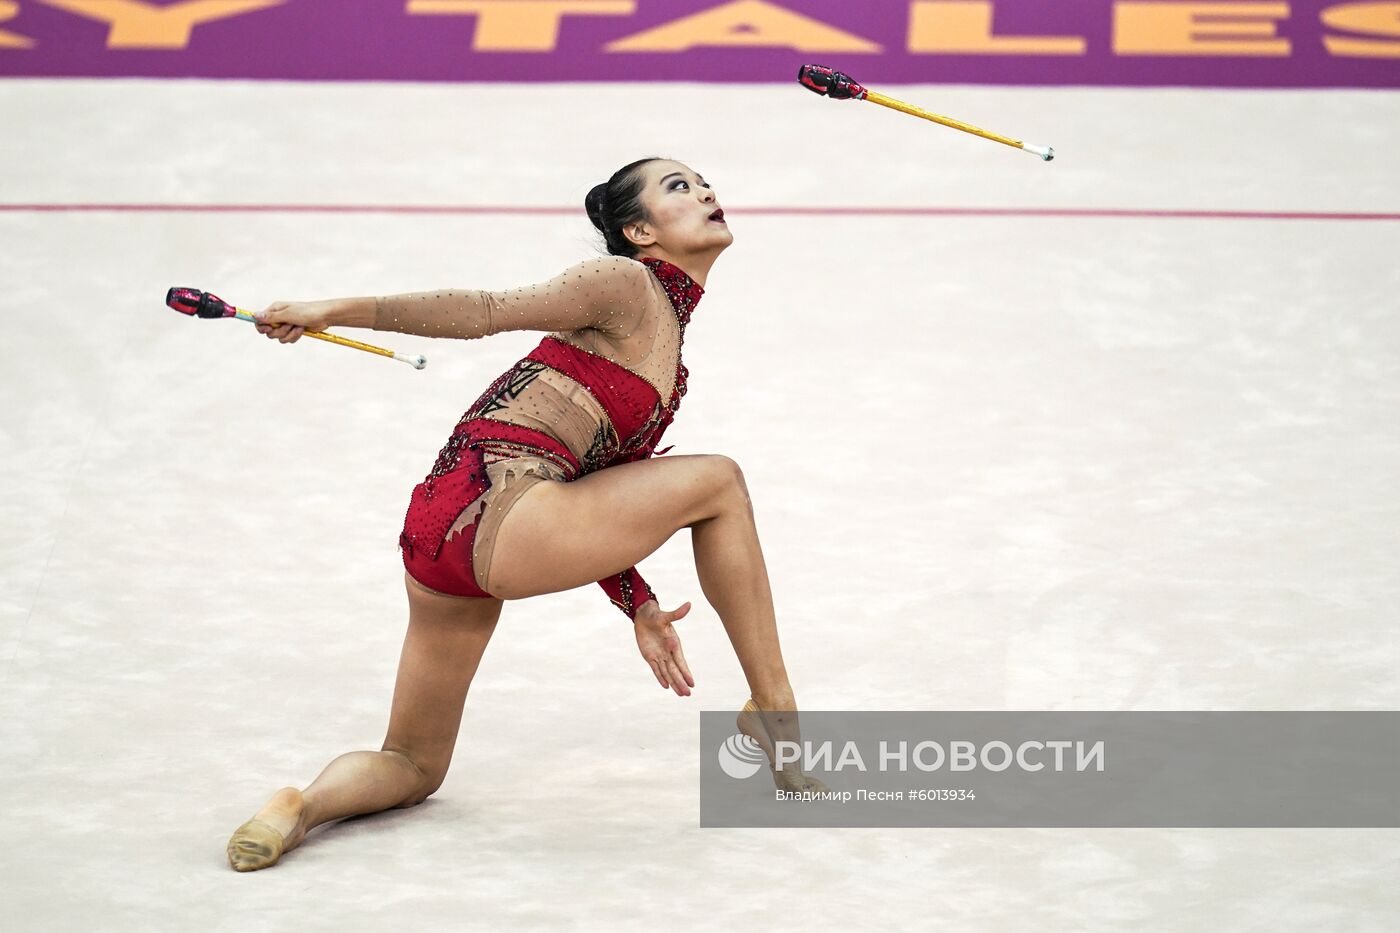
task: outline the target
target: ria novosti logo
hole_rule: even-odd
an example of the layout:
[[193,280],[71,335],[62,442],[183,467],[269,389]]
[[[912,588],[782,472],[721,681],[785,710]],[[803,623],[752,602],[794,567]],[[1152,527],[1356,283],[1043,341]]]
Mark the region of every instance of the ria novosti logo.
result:
[[750,777],[759,771],[766,761],[766,757],[762,749],[754,739],[742,733],[736,733],[727,738],[720,747],[718,753],[718,763],[725,774],[732,778],[743,779]]
[[[983,771],[993,773],[1014,769],[1023,772],[1106,771],[1106,741],[1101,739],[1089,743],[1083,740],[1025,740],[1014,746],[998,739],[980,743],[966,740],[908,742],[880,739],[874,765],[876,772],[948,772]],[[849,767],[862,773],[872,770],[866,759],[871,751],[862,752],[858,741],[847,740],[839,745],[829,739],[815,743],[807,742],[779,741],[774,744],[775,768],[781,771],[790,765],[798,772],[839,772]],[[738,779],[749,778],[768,762],[762,747],[748,735],[737,733],[728,737],[719,748],[718,761],[726,775]]]

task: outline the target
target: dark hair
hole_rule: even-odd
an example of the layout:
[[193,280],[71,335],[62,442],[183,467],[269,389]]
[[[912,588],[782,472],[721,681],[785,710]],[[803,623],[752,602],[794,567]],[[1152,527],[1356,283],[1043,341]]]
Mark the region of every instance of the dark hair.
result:
[[585,197],[585,209],[594,226],[602,233],[609,254],[634,259],[640,249],[623,234],[622,228],[629,224],[649,219],[640,199],[644,184],[641,167],[660,157],[650,157],[630,163],[614,173],[608,182],[594,186]]

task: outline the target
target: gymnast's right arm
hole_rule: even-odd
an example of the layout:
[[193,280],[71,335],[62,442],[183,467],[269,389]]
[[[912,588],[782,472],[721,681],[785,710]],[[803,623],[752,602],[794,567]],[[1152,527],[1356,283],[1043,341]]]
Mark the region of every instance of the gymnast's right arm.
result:
[[648,271],[642,263],[624,257],[606,256],[579,262],[554,278],[540,284],[501,291],[465,290],[440,290],[349,300],[331,313],[333,324],[424,336],[475,339],[502,332],[519,330],[568,331],[590,327],[613,333],[627,329],[639,313]]
[[276,302],[257,314],[259,332],[285,343],[295,342],[305,330],[319,331],[333,326],[354,327],[434,337],[474,339],[512,330],[567,331],[591,327],[619,336],[628,332],[641,314],[649,272],[644,264],[625,257],[607,256],[581,261],[550,280],[536,285],[498,291],[448,289],[394,295],[309,302]]

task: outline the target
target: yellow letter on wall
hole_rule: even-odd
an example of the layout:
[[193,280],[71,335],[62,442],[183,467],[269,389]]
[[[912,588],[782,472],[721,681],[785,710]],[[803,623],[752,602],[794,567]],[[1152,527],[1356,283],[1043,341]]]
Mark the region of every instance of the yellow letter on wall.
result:
[[209,21],[227,18],[281,4],[286,0],[186,0],[172,4],[154,5],[138,0],[38,0],[47,5],[111,24],[107,40],[107,48],[151,48],[178,49],[187,47],[194,26]]
[[631,15],[635,10],[635,0],[409,0],[407,10],[408,14],[475,14],[478,18],[471,48],[476,51],[551,51],[556,47],[562,17],[566,15]]
[[1084,55],[1087,43],[1081,36],[997,36],[993,34],[993,3],[962,0],[955,2],[932,2],[928,0],[919,0],[911,6],[909,37],[909,52],[959,54]]
[[1332,55],[1351,57],[1367,57],[1400,58],[1400,3],[1369,2],[1344,4],[1322,10],[1321,17],[1324,24],[1334,29],[1390,37],[1386,39],[1363,39],[1324,35],[1324,44]]
[[1119,55],[1163,55],[1288,56],[1291,49],[1289,39],[1277,36],[1277,20],[1287,19],[1291,11],[1287,2],[1254,3],[1214,2],[1118,2],[1115,7],[1113,50]]
[[[33,39],[4,30],[0,30],[0,49],[7,48],[33,48],[36,44]],[[18,13],[18,4],[9,0],[0,0],[0,21],[11,19]]]
[[742,47],[787,47],[802,51],[881,52],[881,46],[863,38],[764,0],[736,0],[609,43],[604,49],[609,52],[678,52],[701,46]]

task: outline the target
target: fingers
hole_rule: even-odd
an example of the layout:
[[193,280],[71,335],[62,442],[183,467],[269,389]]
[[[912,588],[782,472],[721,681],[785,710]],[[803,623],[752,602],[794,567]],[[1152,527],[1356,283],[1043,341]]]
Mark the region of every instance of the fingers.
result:
[[678,652],[674,655],[664,655],[654,658],[646,658],[661,688],[672,690],[679,696],[689,696],[695,683],[683,659]]
[[657,610],[644,619],[639,616],[636,622],[639,629],[639,644],[658,682],[663,688],[672,690],[679,696],[690,696],[695,683],[681,648],[680,640],[671,622],[686,616],[691,608],[691,602],[686,602],[673,611]]
[[672,627],[668,624],[663,635],[662,643],[667,654],[663,655],[664,669],[673,688],[678,696],[689,696],[695,683],[689,671],[682,652],[680,640]]
[[655,659],[648,658],[648,662],[652,669],[660,685],[666,689],[670,689],[663,672],[663,666]]
[[664,644],[670,655],[666,658],[667,669],[671,677],[672,683],[676,685],[678,695],[685,696],[690,694],[689,688],[694,686],[695,682],[689,671],[682,652],[680,641],[674,630],[669,630],[664,640]]
[[673,654],[675,664],[683,677],[684,681],[688,686],[693,688],[695,685],[695,681],[688,667],[688,665],[678,645]]
[[691,684],[687,683],[688,679],[682,675],[674,658],[666,658],[666,667],[672,688],[678,696],[689,696],[691,692],[690,688]]
[[265,334],[271,339],[276,339],[283,343],[292,343],[299,339],[305,331],[305,327],[301,325],[260,323],[255,326],[259,333]]
[[289,302],[275,302],[262,311],[254,314],[257,330],[271,339],[276,339],[283,343],[295,343],[306,330],[305,326],[282,322],[278,320],[280,314],[288,308]]
[[287,302],[274,302],[260,312],[256,312],[254,316],[260,328],[263,324],[275,326],[279,322],[277,318],[278,314],[286,307]]
[[679,696],[689,696],[693,680],[682,674],[676,661],[668,656],[657,659],[648,659],[660,685],[665,689],[673,690]]

